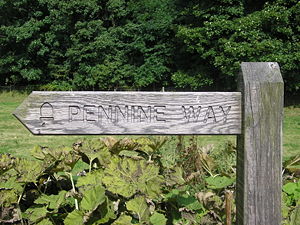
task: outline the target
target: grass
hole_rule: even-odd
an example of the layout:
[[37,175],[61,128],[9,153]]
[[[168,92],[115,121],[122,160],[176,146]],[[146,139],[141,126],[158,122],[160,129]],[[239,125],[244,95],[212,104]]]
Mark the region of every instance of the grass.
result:
[[300,106],[296,107],[289,107],[285,108],[284,115],[284,124],[283,131],[284,135],[283,136],[283,148],[284,152],[283,153],[284,157],[288,157],[292,156],[296,154],[300,154]]
[[29,151],[36,145],[52,147],[63,145],[71,145],[78,140],[84,138],[81,136],[36,136],[30,133],[12,114],[12,113],[23,100],[27,97],[28,93],[17,93],[19,92],[4,92],[0,93],[0,153],[9,153],[15,156],[29,157]]
[[[23,100],[27,97],[28,93],[22,93],[13,91],[11,92],[4,92],[0,93],[0,153],[10,153],[15,156],[29,157],[29,151],[36,145],[52,147],[63,145],[70,146],[75,142],[84,138],[89,138],[100,137],[98,136],[36,136],[31,134],[12,114],[12,113]],[[284,157],[289,157],[298,153],[300,153],[300,107],[289,107],[285,108],[284,127],[284,138],[283,136],[284,144],[283,143],[284,150]],[[223,144],[227,141],[235,142],[235,136],[225,135],[226,136],[206,135],[197,137],[198,144],[201,146],[205,146],[209,145],[218,146]]]

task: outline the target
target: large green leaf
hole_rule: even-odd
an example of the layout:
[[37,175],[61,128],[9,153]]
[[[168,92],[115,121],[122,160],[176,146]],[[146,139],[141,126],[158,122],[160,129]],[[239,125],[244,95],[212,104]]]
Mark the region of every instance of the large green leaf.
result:
[[46,218],[47,219],[42,219],[41,221],[36,224],[38,225],[53,225],[53,224],[50,220]]
[[161,192],[161,186],[163,182],[163,177],[159,173],[159,167],[154,164],[149,164],[145,161],[138,160],[134,160],[129,158],[124,159],[112,161],[110,165],[104,170],[104,174],[103,183],[107,186],[108,190],[114,193],[122,195],[125,197],[130,197],[139,191],[145,194],[150,198],[154,198],[158,197]]
[[46,151],[47,148],[37,145],[32,148],[34,149],[31,149],[30,154],[35,158],[39,160],[44,160],[46,156],[47,152]]
[[41,176],[43,173],[44,169],[41,163],[41,162],[33,160],[21,159],[17,159],[19,160],[16,160],[14,169],[17,171],[18,175],[18,182],[24,183],[31,182],[36,182],[37,178]]
[[177,202],[180,203],[178,204],[190,210],[201,210],[203,209],[203,205],[193,196],[191,196],[187,194],[183,194],[182,196],[178,196],[177,198]]
[[[82,192],[83,197],[81,201],[79,206],[79,210],[75,210],[69,214],[66,218],[64,222],[68,225],[79,224],[95,224],[93,225],[107,223],[110,219],[114,219],[115,217],[113,206],[112,202],[105,196],[105,189],[99,184],[95,186],[91,186]],[[78,220],[79,222],[74,222],[71,220]]]
[[11,171],[8,172],[1,176],[0,181],[0,188],[7,189],[13,189],[17,194],[21,194],[23,192],[23,188],[24,184],[18,182],[17,179],[18,178],[17,175],[16,171],[11,170]]
[[283,186],[283,191],[292,196],[294,200],[300,199],[300,181],[296,183],[290,182],[288,183]]
[[43,165],[48,173],[53,172],[57,172],[64,171],[66,172],[71,171],[79,159],[80,157],[76,154],[75,153],[72,148],[63,146],[61,147],[51,149],[49,148],[39,146],[35,146],[31,151],[31,155],[35,157],[36,159],[43,160]]
[[104,142],[99,139],[94,139],[90,140],[85,140],[82,144],[81,142],[77,149],[75,150],[82,156],[82,160],[87,163],[89,164],[95,160],[98,159],[99,164],[102,166],[108,166],[106,165],[110,163],[111,154],[108,149]]
[[83,212],[78,210],[75,210],[73,211],[67,215],[66,219],[65,217],[64,224],[67,225],[83,225],[84,223],[84,214]]
[[165,171],[164,175],[165,179],[165,182],[167,186],[181,185],[185,183],[185,180],[183,178],[183,172],[181,167],[175,167],[175,168],[171,170]]
[[92,218],[93,224],[94,225],[99,224],[103,224],[108,222],[109,220],[114,219],[116,218],[115,211],[114,213],[114,208],[113,204],[110,200],[106,199],[106,202],[100,205],[94,213],[94,217]]
[[235,180],[235,178],[230,178],[223,176],[218,176],[214,177],[210,176],[210,177],[205,178],[206,183],[208,184],[208,188],[215,189],[221,189],[233,184]]
[[18,196],[15,191],[11,189],[12,190],[8,189],[9,190],[4,189],[2,190],[0,190],[0,206],[9,207],[18,202]]
[[16,159],[7,154],[0,154],[0,175],[1,175],[5,172],[12,168],[13,166],[13,164],[15,160]]
[[123,214],[115,221],[113,221],[115,222],[111,224],[113,225],[132,225],[131,221],[132,219],[131,217]]
[[150,211],[146,201],[145,197],[141,196],[139,196],[127,202],[126,203],[126,208],[130,211],[131,211],[137,215],[140,223],[147,222],[145,223],[149,223]]
[[105,193],[105,189],[100,185],[96,185],[98,186],[94,186],[89,189],[88,189],[83,192],[83,198],[81,202],[80,203],[80,209],[86,211],[92,211],[96,210],[98,206],[102,204],[106,199]]
[[147,195],[151,199],[159,197],[162,191],[162,185],[164,180],[162,176],[160,175],[159,174],[159,166],[158,166],[154,164],[148,164],[147,162],[143,161],[138,161],[138,165],[139,163],[141,164],[142,172],[138,180],[138,190]]
[[176,203],[179,207],[183,207],[193,211],[200,210],[202,211],[204,209],[203,204],[202,204],[193,196],[188,192],[175,189],[174,189],[166,195],[165,196],[165,200],[169,202],[170,201]]
[[122,150],[119,154],[119,156],[123,156],[138,160],[141,159],[143,159],[143,157],[139,156],[139,152],[135,151]]
[[99,170],[90,171],[92,172],[88,173],[84,176],[80,176],[77,181],[76,186],[79,187],[83,187],[87,186],[98,185],[102,183],[102,181],[103,175],[104,175],[102,170],[98,169]]
[[163,136],[158,136],[160,137],[143,137],[136,139],[136,143],[140,144],[139,145],[138,148],[142,151],[150,155],[151,154],[157,151],[164,145],[167,140],[167,138]]
[[58,195],[50,195],[42,194],[39,198],[34,201],[34,203],[39,204],[44,204],[48,207],[47,208],[54,210],[59,210],[57,209],[64,203],[67,192],[63,190],[58,193]]
[[119,140],[112,137],[107,137],[102,139],[101,139],[105,144],[108,148],[110,152],[114,154],[118,154],[122,151],[132,151],[137,149],[138,143],[137,143],[132,139],[127,138],[119,139]]
[[293,212],[292,211],[291,218],[291,225],[299,225],[300,223],[300,205],[297,205]]
[[150,220],[151,224],[156,225],[166,225],[167,220],[165,216],[164,215],[157,212],[154,212],[152,216],[151,215]]
[[30,220],[31,221],[36,223],[42,221],[42,219],[46,218],[49,212],[46,208],[46,207],[39,206],[35,206],[30,208],[29,208],[23,213],[23,217],[24,217]]

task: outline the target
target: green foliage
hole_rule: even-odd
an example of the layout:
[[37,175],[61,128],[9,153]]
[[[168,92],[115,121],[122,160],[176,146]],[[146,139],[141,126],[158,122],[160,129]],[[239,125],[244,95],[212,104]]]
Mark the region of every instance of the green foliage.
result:
[[39,206],[35,206],[31,208],[29,208],[24,212],[23,217],[31,221],[31,222],[38,223],[42,221],[42,220],[46,218],[49,212],[46,208],[47,207]]
[[198,210],[202,211],[204,210],[203,206],[195,197],[190,195],[188,192],[181,190],[173,189],[171,192],[166,195],[166,199],[170,200],[174,202],[180,206],[180,207],[184,207],[189,210]]
[[[203,146],[200,144],[196,136],[187,137],[179,136],[179,142],[177,146],[177,153],[179,157],[176,162],[183,168],[183,175],[185,182],[184,188],[173,190],[166,196],[174,200],[176,205],[180,205],[184,209],[179,217],[185,217],[188,211],[195,224],[207,224],[219,222],[221,224],[225,223],[224,205],[225,193],[229,191],[234,191],[235,183],[235,172],[234,168],[236,163],[234,143],[228,142],[224,145],[215,147],[214,145],[210,144]],[[180,223],[185,221],[180,219]],[[193,214],[194,210],[198,213]],[[210,212],[213,212],[213,217]]]
[[154,212],[152,216],[150,218],[150,222],[155,225],[166,225],[167,220],[165,216],[164,215],[157,212]]
[[299,171],[299,168],[297,167],[299,163],[299,155],[295,155],[295,156],[288,158],[283,164],[285,168],[284,181],[285,185],[284,183],[282,190],[283,190],[282,205],[283,205],[282,210],[282,214],[284,219],[283,222],[284,225],[295,225],[299,224],[300,202],[300,183],[298,171]]
[[284,224],[291,225],[295,225],[300,222],[299,221],[299,217],[300,195],[300,180],[293,176],[297,176],[297,175],[299,171],[299,156],[298,154],[294,156],[289,158],[283,163],[286,173],[284,177],[289,180],[284,184],[282,189],[283,191],[283,198],[282,204],[283,206],[282,211],[284,220]]
[[11,169],[13,165],[14,158],[7,154],[3,154],[1,155],[0,156],[0,175],[1,175],[5,172]]
[[34,203],[38,204],[45,205],[47,209],[55,210],[61,207],[65,201],[66,196],[67,192],[68,191],[62,190],[56,195],[50,195],[42,194],[39,198],[34,201]]
[[283,191],[288,194],[288,195],[290,198],[290,203],[292,204],[298,201],[299,199],[300,201],[300,181],[299,181],[295,183],[293,183],[291,182],[284,185],[283,187]]
[[299,204],[296,209],[292,212],[291,218],[291,222],[290,225],[298,225],[300,220],[300,204]]
[[169,0],[158,1],[114,0],[97,1],[93,0],[64,2],[56,0],[44,0],[33,2],[18,0],[14,1],[4,0],[0,6],[0,75],[0,85],[9,84],[37,83],[43,84],[42,89],[49,90],[96,89],[139,88],[144,87],[164,81],[166,76],[170,69],[168,67],[170,59],[171,47],[168,40],[171,33],[171,25],[174,19],[174,3]]
[[125,215],[121,215],[117,220],[116,219],[112,225],[129,225],[133,224],[131,222],[132,218],[129,216]]
[[[0,207],[11,208],[22,211],[21,221],[38,224],[59,224],[63,223],[68,225],[79,224],[152,224],[157,225],[171,223],[179,220],[177,215],[191,215],[190,219],[185,217],[182,221],[199,221],[205,210],[195,197],[186,192],[181,194],[173,194],[172,190],[181,187],[185,182],[182,177],[182,170],[176,166],[172,168],[162,166],[159,150],[167,140],[161,137],[153,138],[143,138],[125,139],[106,138],[82,141],[74,144],[73,148],[61,147],[52,149],[38,146],[31,151],[36,160],[21,159],[8,156],[1,156],[1,159],[12,159],[7,163],[1,163],[2,173],[0,179]],[[83,171],[78,175],[74,175],[75,164],[80,161],[89,165],[89,169]],[[168,212],[167,208],[172,208],[172,212]],[[181,212],[181,207],[187,211]]]
[[[191,59],[184,62],[187,63],[180,73],[176,72],[172,77],[174,81],[180,80],[177,85],[182,86],[182,80],[176,78],[179,76],[188,81],[185,85],[195,88],[196,79],[201,87],[208,84],[200,80],[209,80],[220,89],[224,86],[229,89],[235,89],[236,84],[235,79],[238,72],[240,63],[244,61],[275,61],[280,64],[283,75],[286,82],[286,86],[289,91],[296,91],[300,88],[299,72],[299,40],[299,12],[300,8],[298,2],[293,0],[285,1],[278,0],[270,2],[262,1],[261,7],[255,10],[251,9],[254,4],[249,1],[243,1],[235,0],[229,1],[219,0],[213,3],[202,1],[190,1],[188,5],[183,8],[181,22],[177,28],[177,36],[186,50],[187,51],[182,53]],[[206,72],[195,73],[191,71],[204,71]]]
[[111,219],[116,219],[114,212],[111,201],[107,198],[105,194],[105,190],[102,186],[98,184],[99,185],[93,185],[89,188],[82,192],[83,197],[80,202],[79,209],[80,210],[76,209],[67,215],[63,223],[69,225],[80,224],[103,224],[107,222]]
[[163,177],[159,175],[159,167],[153,164],[149,164],[145,161],[135,160],[131,159],[120,160],[112,161],[108,168],[104,170],[105,176],[102,181],[107,186],[109,191],[113,192],[113,193],[122,195],[128,198],[140,191],[150,198],[158,198],[161,191],[161,185],[163,182]]
[[299,13],[300,7],[297,0],[254,1],[226,0],[208,1],[134,0],[110,0],[98,1],[94,0],[62,2],[57,0],[43,0],[34,2],[18,0],[14,1],[3,0],[0,7],[0,85],[40,84],[42,90],[74,90],[99,89],[103,90],[124,89],[159,88],[163,86],[174,86],[178,88],[188,88],[193,90],[217,88],[221,90],[235,89],[240,62],[245,61],[279,61],[288,92],[298,91],[300,86],[299,74]]
[[18,196],[14,190],[5,190],[5,189],[0,191],[0,206],[8,207],[12,204],[16,204],[18,200]]
[[[181,136],[176,150],[180,156],[191,154],[195,161],[185,161],[180,157],[175,159],[173,164],[162,163],[166,159],[162,156],[164,144],[169,142],[164,137],[149,138],[145,137],[116,139],[111,137],[106,138],[87,140],[74,143],[73,148],[61,147],[51,149],[38,146],[31,151],[36,160],[15,158],[9,155],[1,155],[0,196],[0,207],[2,211],[7,211],[9,216],[0,220],[21,221],[25,224],[65,224],[69,225],[80,224],[120,224],[124,225],[137,224],[157,225],[176,224],[204,224],[225,223],[224,194],[234,190],[234,175],[233,166],[220,165],[227,173],[219,173],[216,164],[222,155],[219,148],[215,149],[211,146],[199,146],[195,137],[191,137],[187,142]],[[293,182],[286,182],[283,188],[283,209],[284,225],[298,224],[300,197],[300,181],[289,174],[289,177]],[[230,143],[226,143],[223,155],[224,159],[230,159],[234,148]],[[76,163],[86,163],[88,168],[77,174],[76,169]],[[197,167],[189,167],[185,164],[199,162]],[[189,169],[187,175],[183,168]],[[10,159],[8,164],[3,159]],[[195,180],[200,181],[198,186]]]
[[37,161],[30,160],[24,159],[17,159],[14,168],[14,170],[16,170],[19,176],[17,180],[18,180],[18,182],[23,183],[34,182],[38,176],[39,178],[43,173],[43,168],[41,163]]
[[130,211],[137,217],[139,222],[143,224],[144,223],[149,224],[150,216],[150,211],[146,201],[145,197],[141,196],[138,196],[133,199],[128,201],[126,204],[126,208]]
[[228,187],[228,186],[233,184],[235,180],[235,178],[230,178],[223,176],[217,176],[215,177],[208,177],[204,180],[206,181],[208,185],[207,187],[213,189],[222,189]]
[[44,167],[45,168],[47,172],[51,173],[56,172],[61,172],[63,171],[67,172],[71,171],[79,159],[79,157],[72,148],[66,147],[63,146],[58,148],[52,149],[46,147],[36,146],[31,150],[31,155],[37,159],[43,161]]
[[300,154],[296,154],[298,155],[295,155],[291,157],[284,161],[283,165],[285,169],[289,171],[290,172],[295,173],[299,173],[300,171]]

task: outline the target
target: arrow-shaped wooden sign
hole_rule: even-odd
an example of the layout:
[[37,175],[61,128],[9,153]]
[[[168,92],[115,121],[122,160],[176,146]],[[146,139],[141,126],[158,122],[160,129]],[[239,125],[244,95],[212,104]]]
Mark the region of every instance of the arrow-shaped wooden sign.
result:
[[34,134],[241,134],[241,94],[238,92],[32,92],[24,102],[15,110],[14,115]]

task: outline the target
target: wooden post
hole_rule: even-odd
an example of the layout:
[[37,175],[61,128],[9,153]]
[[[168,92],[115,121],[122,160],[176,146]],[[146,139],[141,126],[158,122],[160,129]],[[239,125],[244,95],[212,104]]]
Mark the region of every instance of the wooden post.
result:
[[283,108],[283,95],[284,85],[278,64],[270,62],[246,62],[241,64],[241,70],[239,88],[242,93],[242,134],[238,135],[237,174],[237,198],[236,202],[237,208],[237,225],[277,225],[281,224],[281,198],[282,176],[281,172],[282,168],[282,130]]

